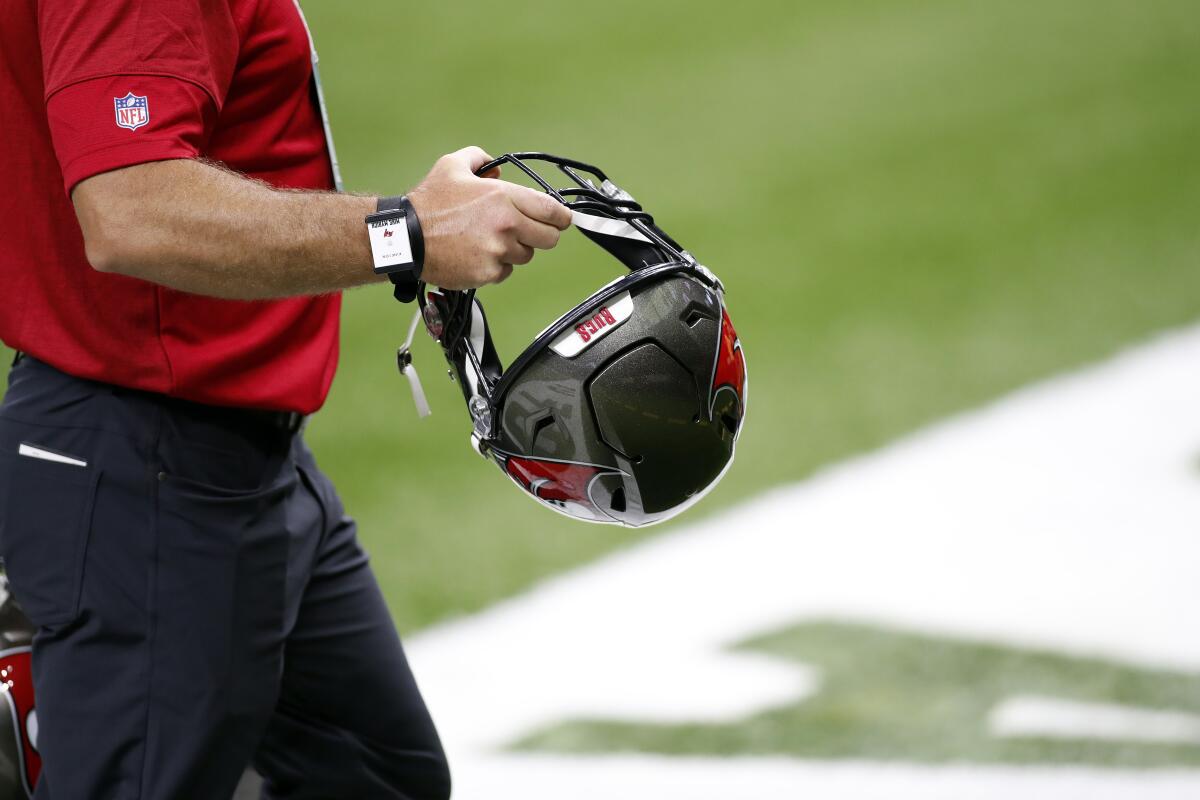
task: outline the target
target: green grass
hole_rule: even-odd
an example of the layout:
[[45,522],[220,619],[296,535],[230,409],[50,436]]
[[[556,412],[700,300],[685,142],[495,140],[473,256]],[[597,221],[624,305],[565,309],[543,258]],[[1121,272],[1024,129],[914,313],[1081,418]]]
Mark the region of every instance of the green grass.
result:
[[[1129,342],[1200,317],[1200,103],[1200,17],[1192,0],[965,3],[949,0],[838,2],[530,2],[507,8],[480,2],[404,4],[307,0],[349,188],[397,193],[417,182],[438,154],[473,142],[493,151],[542,148],[598,163],[644,202],[663,226],[721,275],[747,355],[752,387],[749,419],[737,464],[721,487],[683,521],[695,518],[1041,377],[1105,356]],[[310,440],[360,524],[398,623],[404,631],[486,605],[543,577],[649,534],[580,525],[540,510],[467,448],[467,415],[431,341],[421,341],[415,353],[436,414],[419,422],[392,359],[409,317],[381,288],[351,292],[345,310],[343,362],[328,405],[311,426]],[[484,297],[508,358],[548,320],[616,273],[590,244],[569,241]]]
[[816,695],[793,705],[761,713],[735,723],[715,725],[646,725],[592,721],[568,722],[531,735],[519,744],[520,749],[568,752],[606,752],[628,750],[676,755],[781,755],[825,759],[862,759],[930,762],[1079,763],[1140,767],[1200,766],[1200,742],[1192,744],[991,736],[987,723],[988,713],[1000,702],[1013,695],[1032,694],[1086,702],[1111,703],[1142,708],[1200,712],[1200,674],[1134,668],[1091,659],[899,632],[845,623],[805,623],[746,644],[743,648],[818,667],[822,683]]

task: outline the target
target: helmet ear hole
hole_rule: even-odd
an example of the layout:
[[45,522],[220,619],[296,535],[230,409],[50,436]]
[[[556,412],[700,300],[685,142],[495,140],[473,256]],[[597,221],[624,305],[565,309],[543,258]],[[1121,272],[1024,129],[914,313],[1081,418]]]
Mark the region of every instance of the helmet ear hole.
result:
[[720,418],[723,425],[731,435],[736,435],[739,423],[739,422],[732,414],[723,414]]
[[536,420],[533,425],[532,435],[530,440],[533,451],[538,452],[539,437],[545,432],[556,424],[556,418],[552,412],[547,412],[544,416]]
[[615,490],[611,496],[610,505],[611,510],[618,513],[624,513],[627,509],[626,497],[624,488],[620,487]]
[[705,320],[715,320],[716,318],[713,313],[704,306],[696,302],[692,302],[684,311],[680,318],[688,328],[694,328],[701,322]]

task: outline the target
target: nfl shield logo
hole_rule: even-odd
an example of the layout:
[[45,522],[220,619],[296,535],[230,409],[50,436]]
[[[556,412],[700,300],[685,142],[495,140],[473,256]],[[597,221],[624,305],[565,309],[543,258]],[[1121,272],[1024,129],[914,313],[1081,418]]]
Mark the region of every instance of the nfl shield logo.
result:
[[139,96],[129,93],[121,98],[114,98],[115,121],[118,127],[125,128],[133,131],[149,123],[148,100],[146,96]]

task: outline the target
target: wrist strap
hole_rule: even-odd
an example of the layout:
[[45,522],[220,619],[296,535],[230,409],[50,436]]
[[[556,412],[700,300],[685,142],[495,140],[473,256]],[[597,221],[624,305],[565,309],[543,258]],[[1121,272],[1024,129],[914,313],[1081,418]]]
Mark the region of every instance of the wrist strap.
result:
[[412,260],[411,265],[402,266],[386,273],[394,286],[394,297],[401,302],[408,303],[415,299],[420,278],[423,270],[424,254],[424,245],[423,234],[417,214],[407,196],[378,198],[376,206],[376,213],[367,219],[369,225],[372,218],[379,218],[389,212],[401,212],[395,217],[404,216]]

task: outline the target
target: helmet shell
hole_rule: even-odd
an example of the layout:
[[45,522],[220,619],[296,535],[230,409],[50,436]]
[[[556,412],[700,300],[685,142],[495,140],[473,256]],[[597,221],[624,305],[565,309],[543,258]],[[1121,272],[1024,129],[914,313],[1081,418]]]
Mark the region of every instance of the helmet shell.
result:
[[651,274],[624,287],[629,295],[599,292],[581,314],[560,320],[527,351],[513,363],[518,371],[507,373],[498,403],[498,427],[490,453],[510,478],[541,503],[575,518],[638,527],[669,519],[700,499],[719,479],[731,463],[745,413],[746,379],[744,356],[719,291],[684,271]]

